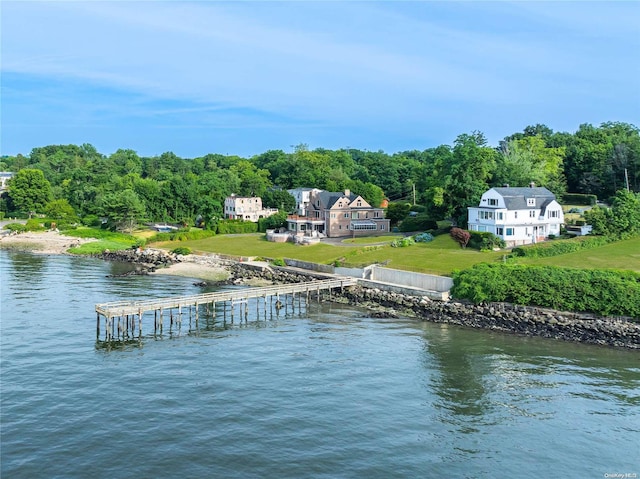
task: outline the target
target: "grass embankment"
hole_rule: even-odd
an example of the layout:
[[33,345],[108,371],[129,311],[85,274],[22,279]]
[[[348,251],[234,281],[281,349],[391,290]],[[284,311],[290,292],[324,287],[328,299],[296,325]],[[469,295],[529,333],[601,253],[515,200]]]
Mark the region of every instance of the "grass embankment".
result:
[[403,238],[405,236],[400,234],[394,235],[372,236],[367,237],[363,237],[347,239],[343,240],[342,243],[347,244],[358,244],[365,245],[380,244],[389,243],[399,238]]
[[523,257],[513,260],[519,264],[523,264],[567,267],[585,269],[613,269],[628,270],[640,272],[640,237],[618,241],[594,248],[556,256],[532,258]]
[[465,271],[457,272],[454,276],[454,286],[451,291],[452,297],[468,299],[476,303],[483,302],[506,302],[523,305],[535,305],[565,311],[592,312],[604,315],[622,315],[640,319],[640,274],[632,271],[619,271],[608,269],[581,269],[552,266],[513,264],[481,264]]
[[[264,234],[252,234],[248,235],[221,235],[207,239],[181,242],[178,245],[189,247],[193,252],[216,253],[240,256],[248,256],[272,258],[290,258],[325,264],[339,263],[345,266],[359,266],[377,263],[385,263],[390,268],[442,275],[450,275],[455,269],[465,269],[482,262],[495,262],[502,258],[504,252],[481,252],[469,249],[464,250],[448,235],[439,235],[431,243],[422,243],[403,248],[393,248],[386,244],[375,246],[336,246],[324,243],[307,246],[298,246],[291,243],[275,243],[266,241]],[[157,247],[171,249],[179,243],[167,242],[153,244]],[[381,237],[372,239],[377,240]]]
[[140,239],[132,235],[130,235],[92,228],[80,228],[76,229],[65,230],[63,234],[67,236],[82,238],[97,238],[99,241],[88,243],[68,249],[70,253],[82,255],[99,254],[105,250],[116,251],[130,248],[135,245],[141,243]]

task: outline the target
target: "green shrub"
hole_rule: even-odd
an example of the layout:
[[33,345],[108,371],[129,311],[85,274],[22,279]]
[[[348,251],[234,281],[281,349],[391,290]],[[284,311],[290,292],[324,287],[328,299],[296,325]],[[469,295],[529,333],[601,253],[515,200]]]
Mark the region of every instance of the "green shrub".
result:
[[588,194],[570,193],[565,193],[562,197],[562,202],[565,204],[590,205],[591,206],[596,205],[597,201],[597,195]]
[[27,231],[43,231],[47,228],[45,228],[42,220],[38,218],[32,218],[28,220],[27,221],[25,226]]
[[258,227],[257,223],[247,221],[239,220],[222,220],[218,222],[217,229],[217,234],[239,234],[254,233],[258,231]]
[[452,297],[460,299],[467,299],[476,303],[487,302],[508,302],[523,305],[531,305],[551,308],[564,311],[591,312],[603,315],[622,315],[640,319],[640,274],[629,271],[599,270],[586,270],[548,266],[517,265],[519,264],[478,264],[467,270],[454,272],[453,277],[454,286],[451,291]]
[[579,237],[552,242],[540,243],[533,245],[517,247],[512,249],[512,256],[517,257],[526,257],[530,258],[543,257],[548,257],[571,253],[583,250],[602,246],[616,240],[615,238],[602,236],[590,236],[588,237]]
[[391,248],[392,247],[407,247],[412,245],[415,244],[415,240],[411,237],[406,237],[404,238],[396,239],[390,243]]
[[275,266],[279,266],[283,267],[287,265],[286,264],[283,258],[276,258],[271,261],[271,263]]
[[419,205],[415,204],[417,205],[413,205],[410,207],[410,211],[414,211],[420,213],[424,213],[427,211],[427,207],[423,205]]
[[429,242],[433,241],[434,237],[431,233],[425,232],[426,233],[421,233],[414,236],[415,243],[416,242]]
[[258,221],[258,232],[266,232],[267,229],[276,229],[287,225],[287,212],[279,212],[275,214],[266,218],[260,218]]
[[102,220],[96,215],[87,215],[81,219],[82,224],[89,227],[100,227],[102,224]]
[[482,251],[491,250],[495,248],[506,248],[506,243],[502,239],[490,232],[469,231],[471,237],[469,241],[468,246]]
[[27,226],[21,223],[10,223],[6,225],[3,228],[17,233],[27,232]]
[[437,230],[438,228],[437,222],[429,217],[428,215],[423,214],[419,214],[414,217],[408,217],[403,220],[399,228],[403,232],[421,231],[430,230]]
[[187,247],[178,247],[176,248],[175,248],[171,251],[173,254],[182,255],[187,255],[191,254],[191,249]]
[[216,232],[209,230],[179,230],[175,232],[158,233],[147,239],[147,243],[171,241],[186,241],[204,239],[210,237],[215,236]]

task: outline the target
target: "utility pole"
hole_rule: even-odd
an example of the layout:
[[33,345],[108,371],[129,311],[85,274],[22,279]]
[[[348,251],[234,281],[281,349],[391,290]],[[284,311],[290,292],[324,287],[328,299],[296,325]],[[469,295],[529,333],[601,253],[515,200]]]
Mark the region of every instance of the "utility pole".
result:
[[627,168],[624,169],[625,175],[625,182],[627,191],[630,191],[629,184],[628,173]]

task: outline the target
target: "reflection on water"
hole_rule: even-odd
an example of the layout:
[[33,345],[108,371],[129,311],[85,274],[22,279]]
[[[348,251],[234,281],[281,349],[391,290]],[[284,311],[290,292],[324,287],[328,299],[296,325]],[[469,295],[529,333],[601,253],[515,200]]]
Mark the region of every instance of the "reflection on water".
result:
[[502,334],[401,319],[375,319],[350,306],[313,302],[307,307],[269,312],[250,302],[247,321],[217,309],[215,318],[200,311],[198,324],[192,319],[154,335],[153,315],[143,318],[143,335],[118,341],[96,341],[95,303],[201,293],[189,278],[162,276],[106,277],[123,267],[94,259],[36,256],[0,252],[1,423],[0,474],[13,479],[83,478],[93,470],[101,477],[222,477],[229,478],[366,477],[370,479],[397,477],[592,477],[622,471],[636,473],[640,458],[635,439],[640,433],[640,356],[638,352]]

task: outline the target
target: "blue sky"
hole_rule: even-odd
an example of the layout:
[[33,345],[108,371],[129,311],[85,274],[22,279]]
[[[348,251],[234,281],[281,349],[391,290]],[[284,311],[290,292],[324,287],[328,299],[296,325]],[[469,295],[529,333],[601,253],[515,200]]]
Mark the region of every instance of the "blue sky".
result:
[[172,151],[185,159],[215,153],[250,156],[272,149],[290,150],[300,143],[329,149],[354,148],[391,153],[452,143],[458,134],[480,130],[494,146],[502,138],[532,124],[543,123],[557,131],[575,131],[581,123],[628,122],[640,127],[640,2],[459,2],[357,1],[233,2],[109,1],[41,2],[1,1],[1,153],[13,155],[51,144],[90,143],[107,155],[122,147],[132,149],[146,157]]

